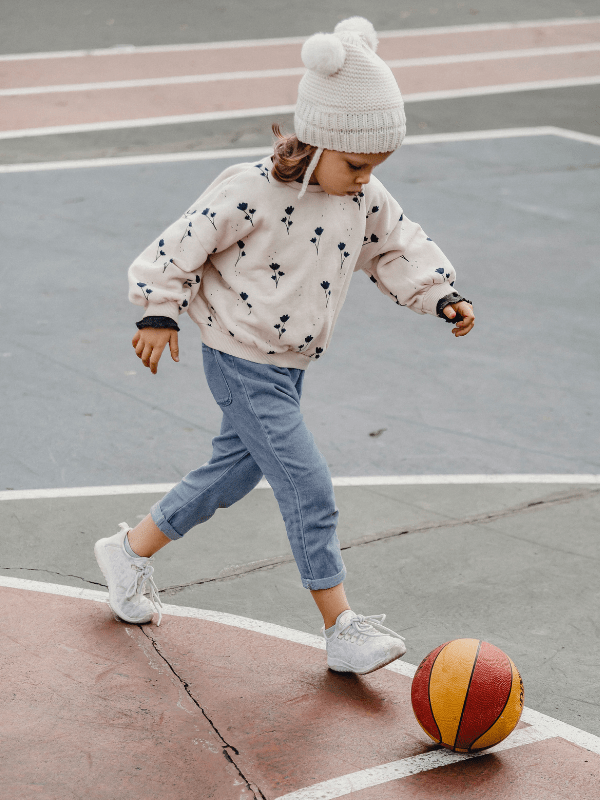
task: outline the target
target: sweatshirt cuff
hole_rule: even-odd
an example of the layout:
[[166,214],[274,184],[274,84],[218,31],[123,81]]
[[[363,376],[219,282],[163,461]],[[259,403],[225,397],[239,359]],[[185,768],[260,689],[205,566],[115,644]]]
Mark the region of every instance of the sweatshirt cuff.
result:
[[439,317],[450,323],[454,323],[462,320],[462,316],[458,313],[456,318],[449,320],[443,312],[444,308],[449,305],[464,301],[470,304],[472,303],[461,295],[455,292],[452,292],[437,302],[436,312]]
[[423,298],[422,305],[422,312],[433,315],[437,315],[437,308],[438,302],[447,296],[453,293],[452,288],[448,282],[434,284],[428,289]]
[[136,323],[136,327],[140,330],[146,328],[169,329],[173,329],[177,331],[181,330],[175,321],[169,317],[157,316],[153,316],[151,317],[145,317]]
[[159,303],[149,303],[143,316],[143,318],[152,317],[168,317],[177,322],[179,315],[179,304],[175,301],[166,301]]

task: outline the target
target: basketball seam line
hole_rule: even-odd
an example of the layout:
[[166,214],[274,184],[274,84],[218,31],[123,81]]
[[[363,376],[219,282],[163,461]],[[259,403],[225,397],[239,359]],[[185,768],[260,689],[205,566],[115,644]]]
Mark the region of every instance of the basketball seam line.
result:
[[[491,725],[482,733],[473,740],[469,746],[470,748],[474,742],[483,737],[496,723],[502,715],[507,705],[511,695],[513,683],[513,666],[515,670],[516,668],[512,662],[509,657],[509,659],[511,670],[511,683],[507,697],[502,709],[499,714]],[[515,728],[521,716],[522,708],[520,713],[516,723],[515,724]],[[480,752],[478,750],[471,752]],[[487,749],[486,747],[481,749]]]
[[428,693],[427,697],[430,709],[431,715],[437,730],[438,734],[439,743],[442,744],[442,734],[436,719],[431,702],[430,692],[431,680],[432,675],[435,663],[447,645],[449,643],[445,643],[440,649],[438,653],[435,657],[433,661],[429,670],[428,683]]
[[482,643],[482,639],[478,641],[478,646],[471,673],[469,681],[463,702],[460,719],[456,731],[454,743],[452,749],[456,752],[456,742],[457,742],[468,697],[470,687],[475,670],[476,666]]

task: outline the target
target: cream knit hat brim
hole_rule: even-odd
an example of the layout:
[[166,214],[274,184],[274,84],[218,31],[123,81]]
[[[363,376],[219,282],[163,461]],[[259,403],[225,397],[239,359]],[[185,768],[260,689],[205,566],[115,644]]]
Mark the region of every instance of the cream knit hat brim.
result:
[[318,147],[343,152],[366,153],[380,153],[393,151],[401,145],[406,131],[406,123],[401,93],[391,70],[375,52],[377,41],[374,29],[370,22],[360,17],[354,17],[337,24],[333,34],[317,34],[306,41],[302,50],[303,60],[308,69],[300,81],[295,116],[295,132],[300,141]]

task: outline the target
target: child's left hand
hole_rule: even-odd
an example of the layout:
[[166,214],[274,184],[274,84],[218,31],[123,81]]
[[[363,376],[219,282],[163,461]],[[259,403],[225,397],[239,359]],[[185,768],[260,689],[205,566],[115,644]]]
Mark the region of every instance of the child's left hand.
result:
[[451,320],[455,318],[457,313],[461,315],[462,320],[456,323],[456,327],[452,328],[452,332],[456,336],[464,336],[473,328],[475,320],[473,308],[467,301],[461,301],[457,303],[447,305],[443,310],[444,315]]

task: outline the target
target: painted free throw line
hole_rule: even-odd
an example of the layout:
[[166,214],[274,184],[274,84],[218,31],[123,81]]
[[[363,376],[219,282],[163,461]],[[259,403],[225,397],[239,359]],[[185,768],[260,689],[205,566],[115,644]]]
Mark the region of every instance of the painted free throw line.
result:
[[[14,173],[102,167],[109,166],[125,166],[143,164],[171,163],[230,158],[253,158],[266,157],[272,152],[272,148],[263,147],[241,148],[173,153],[58,161],[52,162],[34,162],[0,165],[0,173]],[[403,146],[418,144],[424,144],[469,141],[526,136],[554,135],[589,144],[600,145],[600,136],[596,136],[553,126],[534,126],[536,127],[496,129],[435,134],[409,135],[403,140]]]
[[[265,158],[272,152],[272,148],[265,147],[239,148],[163,154],[156,154],[47,162],[34,162],[0,165],[0,174],[103,167],[184,162],[231,158]],[[532,127],[495,129],[433,134],[411,135],[405,137],[402,147],[423,144],[444,143],[518,137],[551,135],[600,146],[600,136],[596,136],[553,126],[536,126]]]
[[[531,727],[516,731],[496,746],[475,754],[460,754],[445,750],[432,751],[345,775],[281,796],[275,800],[333,800],[363,789],[368,788],[447,765],[530,744],[550,738],[559,737],[600,756],[600,737],[525,707],[520,719]],[[322,637],[262,621],[221,612],[165,604],[163,608],[163,615],[192,618],[236,627],[323,650],[326,645]],[[108,593],[94,590],[8,577],[0,576],[0,587],[33,591],[104,603],[108,601]],[[398,660],[384,668],[412,679],[416,666]]]
[[[442,475],[371,476],[355,477],[332,477],[333,485],[339,487],[438,485],[457,485],[480,484],[496,485],[503,484],[600,484],[600,474],[461,474]],[[42,489],[8,490],[0,491],[0,501],[48,499],[79,497],[112,496],[143,494],[164,494],[174,487],[176,483],[157,483],[151,484],[75,487]],[[263,478],[254,489],[271,489],[269,483]]]

